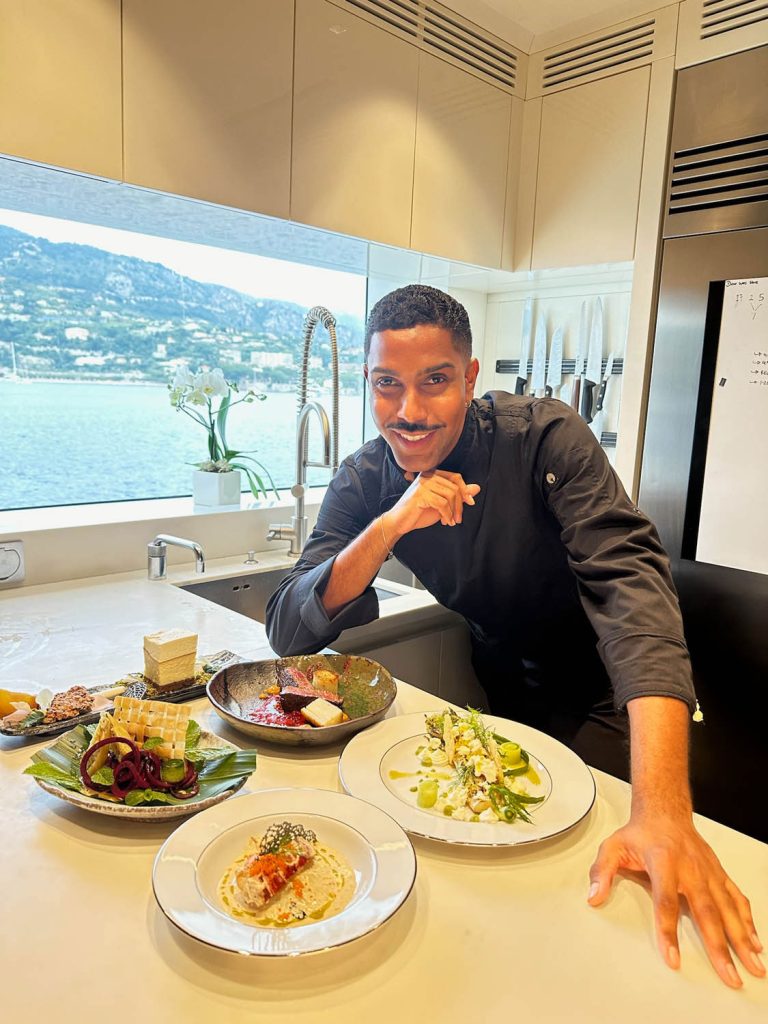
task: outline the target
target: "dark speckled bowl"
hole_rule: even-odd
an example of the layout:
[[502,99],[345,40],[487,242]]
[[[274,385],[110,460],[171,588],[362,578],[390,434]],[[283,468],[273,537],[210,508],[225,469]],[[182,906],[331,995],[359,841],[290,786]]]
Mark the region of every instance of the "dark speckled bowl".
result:
[[[237,663],[221,669],[208,682],[206,692],[217,713],[235,729],[260,740],[283,745],[306,746],[321,746],[339,742],[383,718],[396,696],[396,686],[389,672],[381,665],[365,657],[339,654],[334,655],[316,654],[269,660]],[[278,684],[277,669],[282,666],[293,666],[305,672],[311,667],[327,668],[339,674],[339,693],[344,699],[343,708],[350,720],[334,726],[306,728],[263,724],[249,720],[248,715],[259,703],[259,696],[267,687]]]

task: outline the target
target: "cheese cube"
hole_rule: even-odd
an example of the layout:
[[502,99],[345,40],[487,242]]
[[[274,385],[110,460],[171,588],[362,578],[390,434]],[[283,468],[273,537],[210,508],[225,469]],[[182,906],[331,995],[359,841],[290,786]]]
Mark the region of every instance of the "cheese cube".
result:
[[173,629],[149,634],[144,637],[144,648],[145,676],[158,686],[168,686],[192,678],[195,673],[195,663],[197,648],[197,634],[178,629]]
[[322,698],[317,698],[301,709],[301,713],[304,718],[314,726],[322,727],[338,724],[342,722],[344,715],[343,711]]

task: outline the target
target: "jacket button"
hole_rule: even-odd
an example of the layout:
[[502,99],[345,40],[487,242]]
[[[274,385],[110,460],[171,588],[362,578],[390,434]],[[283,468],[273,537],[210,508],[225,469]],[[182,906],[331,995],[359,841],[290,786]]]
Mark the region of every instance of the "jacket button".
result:
[[546,482],[551,485],[555,484],[557,480],[556,475],[550,472],[546,474]]

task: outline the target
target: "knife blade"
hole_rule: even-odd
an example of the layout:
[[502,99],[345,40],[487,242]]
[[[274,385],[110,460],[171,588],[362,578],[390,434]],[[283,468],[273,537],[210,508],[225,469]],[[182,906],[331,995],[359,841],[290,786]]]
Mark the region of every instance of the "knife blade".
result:
[[553,397],[555,391],[559,391],[562,384],[563,329],[558,327],[554,332],[552,339],[549,358],[549,362],[546,379],[545,393],[545,397]]
[[593,418],[594,396],[595,388],[601,380],[603,323],[602,318],[602,299],[598,297],[592,321],[586,370],[581,392],[581,414],[587,423],[591,423]]
[[529,360],[533,309],[533,298],[528,298],[525,303],[522,322],[519,366],[515,389],[515,395],[525,395],[528,381],[528,364]]
[[584,372],[584,362],[587,346],[589,320],[588,315],[588,304],[585,299],[581,305],[579,328],[577,339],[577,345],[574,375],[571,392],[571,407],[578,411],[580,406],[581,378]]
[[599,386],[595,406],[595,412],[591,427],[599,442],[602,436],[604,414],[603,413],[604,402],[608,383],[612,374],[614,359],[614,353],[611,351],[607,360],[606,367]]
[[540,316],[536,324],[531,386],[531,394],[536,397],[544,395],[545,385],[547,347],[547,333],[545,320]]

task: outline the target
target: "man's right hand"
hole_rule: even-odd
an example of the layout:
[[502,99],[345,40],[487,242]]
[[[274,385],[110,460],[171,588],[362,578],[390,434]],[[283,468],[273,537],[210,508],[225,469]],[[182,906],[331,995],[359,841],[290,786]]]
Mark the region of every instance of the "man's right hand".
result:
[[406,474],[406,479],[412,479],[411,485],[394,507],[381,517],[390,548],[406,533],[431,526],[438,522],[450,527],[462,523],[464,504],[475,505],[474,498],[481,490],[479,485],[466,483],[460,474],[439,470],[433,470],[416,475]]

